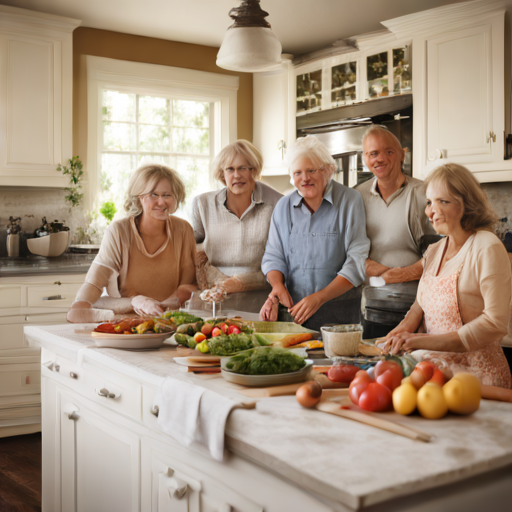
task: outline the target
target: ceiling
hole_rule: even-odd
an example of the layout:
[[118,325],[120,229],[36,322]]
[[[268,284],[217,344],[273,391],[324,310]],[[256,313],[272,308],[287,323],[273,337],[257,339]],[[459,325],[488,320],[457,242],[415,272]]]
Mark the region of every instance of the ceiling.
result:
[[[219,47],[226,29],[232,22],[228,15],[229,10],[239,4],[241,0],[0,0],[3,4],[82,20],[82,26],[196,44]],[[321,49],[337,40],[382,29],[381,21],[457,2],[461,0],[261,0],[261,7],[269,13],[268,20],[283,46],[283,52],[298,55]]]

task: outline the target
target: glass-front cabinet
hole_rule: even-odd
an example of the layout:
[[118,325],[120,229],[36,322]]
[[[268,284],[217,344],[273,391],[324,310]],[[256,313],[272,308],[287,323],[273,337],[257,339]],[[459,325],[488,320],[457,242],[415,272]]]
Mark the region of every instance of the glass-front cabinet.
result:
[[330,58],[301,65],[295,68],[296,82],[296,114],[300,115],[326,109],[334,108],[393,95],[412,93],[411,47],[410,43],[400,43],[392,46],[382,47],[375,46],[363,51],[356,51]]

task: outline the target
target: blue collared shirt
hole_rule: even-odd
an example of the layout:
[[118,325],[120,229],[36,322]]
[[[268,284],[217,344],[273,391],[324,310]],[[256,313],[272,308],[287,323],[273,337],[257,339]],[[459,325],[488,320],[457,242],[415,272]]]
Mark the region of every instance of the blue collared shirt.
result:
[[303,198],[295,191],[279,200],[274,210],[264,256],[261,267],[266,276],[270,270],[278,270],[284,275],[285,283],[294,303],[309,295],[322,289],[332,282],[337,275],[343,276],[355,286],[361,285],[365,277],[365,263],[370,247],[370,242],[366,235],[366,219],[363,201],[359,192],[331,180],[324,194],[323,201],[316,212],[312,214],[303,202]]

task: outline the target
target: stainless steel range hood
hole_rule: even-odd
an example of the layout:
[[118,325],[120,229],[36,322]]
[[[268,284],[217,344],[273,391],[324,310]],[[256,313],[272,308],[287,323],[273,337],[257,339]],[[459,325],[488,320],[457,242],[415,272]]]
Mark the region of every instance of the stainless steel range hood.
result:
[[412,94],[404,94],[382,98],[317,112],[300,116],[297,116],[296,123],[297,131],[303,134],[312,133],[319,129],[323,132],[370,124],[372,118],[388,114],[398,114],[400,111],[412,106]]

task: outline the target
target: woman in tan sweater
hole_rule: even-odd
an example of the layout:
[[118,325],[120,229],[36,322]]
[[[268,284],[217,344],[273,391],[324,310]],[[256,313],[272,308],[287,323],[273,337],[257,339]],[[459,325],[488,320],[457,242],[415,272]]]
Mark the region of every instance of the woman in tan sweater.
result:
[[[160,164],[147,164],[136,170],[130,180],[125,207],[127,215],[124,219],[114,222],[107,228],[99,251],[67,316],[69,322],[109,321],[116,314],[134,313],[153,315],[160,315],[167,309],[179,308],[180,304],[189,299],[195,288],[195,241],[192,227],[186,221],[172,215],[185,199],[185,188],[176,171]],[[105,288],[108,296],[101,296]]]
[[[427,359],[433,362],[449,377],[455,372],[463,370],[476,374],[484,384],[511,388],[511,373],[499,341],[507,334],[511,305],[511,270],[509,258],[503,244],[491,231],[496,217],[476,179],[466,168],[455,164],[449,164],[437,168],[426,178],[427,196],[426,212],[437,233],[446,236],[443,240],[429,247],[424,257],[424,272],[419,284],[416,301],[402,323],[387,335],[384,350],[393,354],[403,351],[417,350],[412,354],[418,359]],[[423,333],[415,332],[422,326]]]

